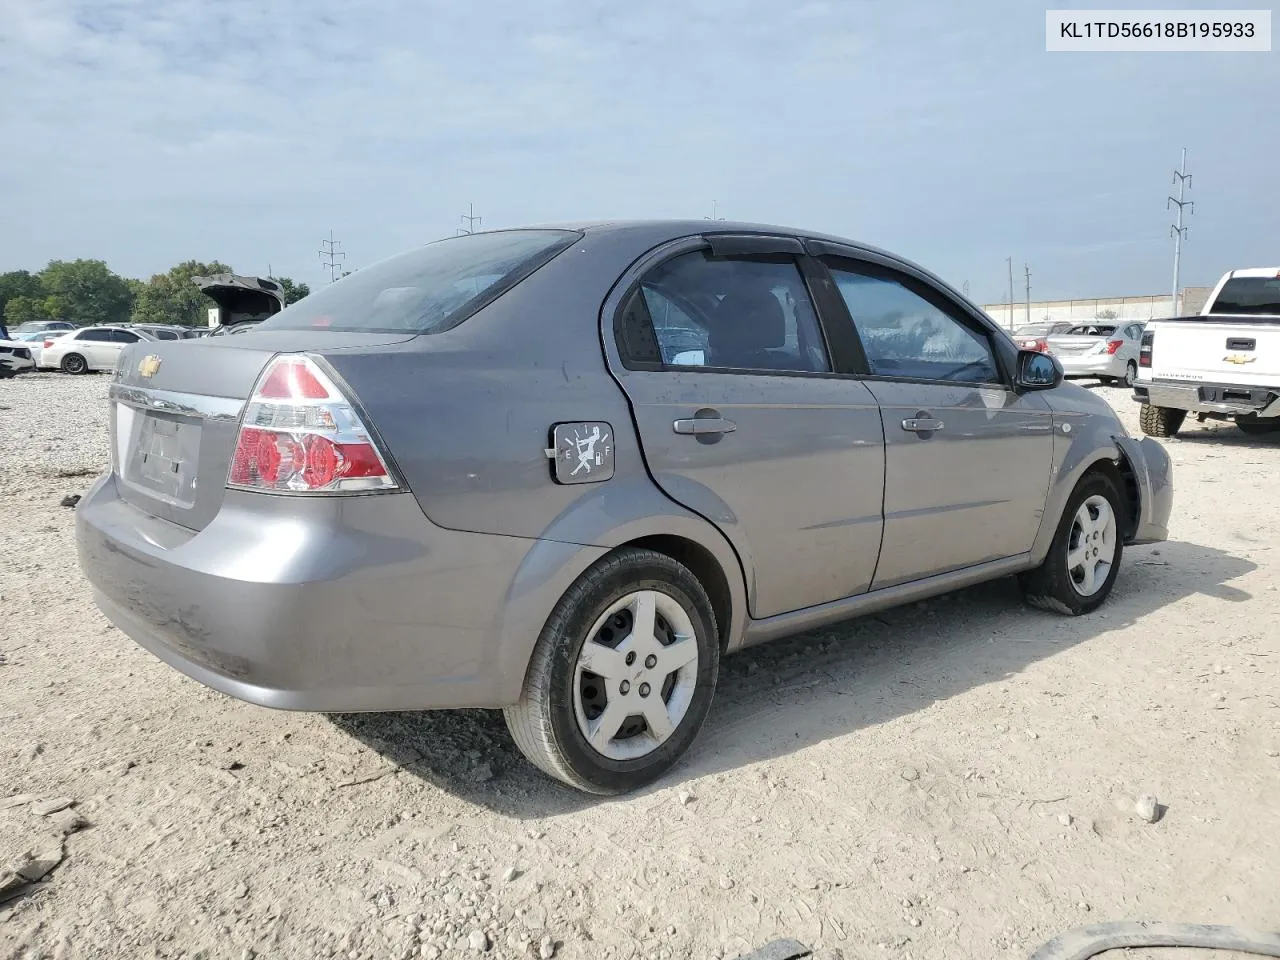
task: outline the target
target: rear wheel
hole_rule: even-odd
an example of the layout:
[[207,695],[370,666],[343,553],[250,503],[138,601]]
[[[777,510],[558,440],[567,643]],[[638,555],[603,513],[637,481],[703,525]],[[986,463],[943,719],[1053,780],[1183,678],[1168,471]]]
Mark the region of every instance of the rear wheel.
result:
[[68,374],[82,374],[86,372],[88,368],[87,361],[82,355],[75,353],[71,353],[64,357],[61,364],[61,369]]
[[1138,369],[1135,362],[1129,361],[1126,366],[1125,376],[1123,382],[1126,387],[1132,387],[1137,379]]
[[1117,480],[1103,469],[1095,469],[1082,479],[1068,501],[1048,554],[1040,567],[1021,576],[1020,581],[1027,602],[1039,608],[1072,616],[1091,612],[1103,603],[1111,591],[1119,569],[1124,525],[1128,509]]
[[537,641],[519,703],[504,710],[507,725],[520,751],[545,773],[585,792],[607,795],[636,789],[662,776],[682,757],[707,717],[718,672],[719,654],[715,617],[704,588],[687,568],[661,553],[628,547],[606,558],[584,573],[560,600]]
[[1265,435],[1280,432],[1280,418],[1271,418],[1263,419],[1238,417],[1235,421],[1236,426],[1243,432],[1249,435]]
[[1174,436],[1182,426],[1187,414],[1185,410],[1170,408],[1159,407],[1144,403],[1140,409],[1140,425],[1143,433],[1149,436],[1165,438]]

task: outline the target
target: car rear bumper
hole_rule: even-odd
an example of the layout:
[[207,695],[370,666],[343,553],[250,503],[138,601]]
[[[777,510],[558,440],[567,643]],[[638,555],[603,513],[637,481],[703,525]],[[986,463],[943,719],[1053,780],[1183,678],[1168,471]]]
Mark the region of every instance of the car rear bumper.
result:
[[115,626],[166,663],[211,688],[252,703],[275,708],[329,712],[503,706],[518,691],[537,626],[523,650],[503,650],[503,611],[522,562],[536,540],[443,530],[429,523],[409,493],[345,497],[275,497],[229,490],[219,515],[199,533],[150,516],[119,498],[113,473],[98,480],[77,506],[76,527],[80,562],[100,609]]
[[1280,390],[1273,386],[1260,387],[1236,384],[1194,383],[1141,379],[1135,382],[1133,396],[1136,401],[1158,407],[1185,410],[1190,412],[1267,417],[1280,417]]
[[1130,466],[1137,489],[1139,512],[1132,535],[1127,542],[1137,544],[1160,542],[1168,539],[1168,525],[1173,503],[1173,474],[1171,461],[1163,445],[1150,438],[1139,439],[1125,436],[1116,438],[1120,451]]
[[1105,354],[1073,355],[1054,355],[1062,366],[1066,377],[1112,377],[1122,379],[1125,375],[1126,362],[1119,356]]

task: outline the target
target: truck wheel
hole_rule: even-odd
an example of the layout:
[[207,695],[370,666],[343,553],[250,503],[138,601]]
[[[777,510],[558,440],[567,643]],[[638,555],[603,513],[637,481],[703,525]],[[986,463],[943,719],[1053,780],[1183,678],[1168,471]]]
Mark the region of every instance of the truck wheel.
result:
[[1140,425],[1143,433],[1149,436],[1166,438],[1175,436],[1185,420],[1187,412],[1179,409],[1159,407],[1143,403],[1140,410]]
[[1244,433],[1250,435],[1263,435],[1280,432],[1280,418],[1271,418],[1263,419],[1238,417],[1235,421],[1236,426]]
[[504,710],[507,726],[521,753],[544,772],[579,790],[602,795],[616,794],[642,787],[666,773],[684,754],[707,716],[718,672],[719,650],[714,611],[701,584],[687,568],[664,554],[628,547],[602,560],[579,577],[553,610],[535,646],[519,703]]

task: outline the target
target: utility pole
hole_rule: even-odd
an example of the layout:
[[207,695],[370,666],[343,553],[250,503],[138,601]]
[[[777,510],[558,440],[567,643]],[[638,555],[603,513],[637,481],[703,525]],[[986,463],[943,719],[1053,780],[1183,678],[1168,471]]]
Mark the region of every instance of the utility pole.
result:
[[716,216],[717,210],[717,201],[713,200],[712,209],[712,213],[710,217],[704,217],[702,218],[715,221],[718,220],[722,221],[726,218]]
[[1031,321],[1030,306],[1031,302],[1030,297],[1030,281],[1031,275],[1028,264],[1024,263],[1026,300],[1026,306],[1025,321],[1028,325]]
[[322,248],[319,253],[323,268],[328,269],[331,283],[340,277],[342,265],[346,255],[340,248],[342,242],[333,240],[333,230],[330,230],[328,240],[321,240]]
[[474,233],[475,226],[482,221],[482,217],[474,214],[474,204],[469,202],[468,215],[461,215],[460,220],[466,222],[466,226],[461,226],[457,228],[457,235],[468,235]]
[[1014,291],[1012,267],[1012,258],[1008,256],[1007,260],[1009,277],[1009,308],[1008,323],[1011,331],[1013,328]]
[[969,297],[969,293],[970,285],[967,279],[963,281],[962,287],[962,291],[963,295],[967,298]]
[[1178,316],[1180,312],[1180,262],[1181,244],[1190,229],[1183,226],[1183,209],[1188,206],[1194,214],[1194,202],[1184,199],[1186,187],[1190,185],[1192,176],[1186,173],[1186,147],[1182,151],[1180,168],[1174,171],[1174,181],[1178,186],[1178,195],[1176,199],[1170,195],[1167,199],[1166,210],[1173,204],[1177,207],[1177,222],[1171,226],[1171,233],[1175,241],[1174,250],[1173,279],[1173,304],[1174,316]]

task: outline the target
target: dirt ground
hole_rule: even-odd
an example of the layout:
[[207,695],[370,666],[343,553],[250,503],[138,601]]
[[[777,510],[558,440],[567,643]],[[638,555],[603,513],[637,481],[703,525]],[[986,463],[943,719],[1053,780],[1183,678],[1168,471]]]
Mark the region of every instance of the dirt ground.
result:
[[[0,382],[0,865],[29,851],[62,860],[39,885],[0,907],[0,957],[403,958],[464,956],[598,958],[733,958],[778,937],[795,937],[825,958],[1024,958],[1051,936],[1083,924],[1129,919],[1234,923],[1263,929],[1280,927],[1280,549],[1280,439],[1245,438],[1229,425],[1191,426],[1169,445],[1178,483],[1170,543],[1128,550],[1113,598],[1097,615],[1072,620],[1028,610],[1008,580],[747,652],[726,661],[713,712],[689,759],[657,787],[619,800],[590,799],[544,779],[519,757],[496,713],[466,712],[331,717],[266,711],[205,690],[141,650],[97,613],[75,563],[72,510],[58,505],[105,462],[105,378],[46,374]],[[1134,797],[1151,792],[1166,810],[1154,825],[1133,815]],[[1103,390],[1136,433],[1136,407],[1121,390]],[[42,816],[40,802],[60,799],[75,806]]]

